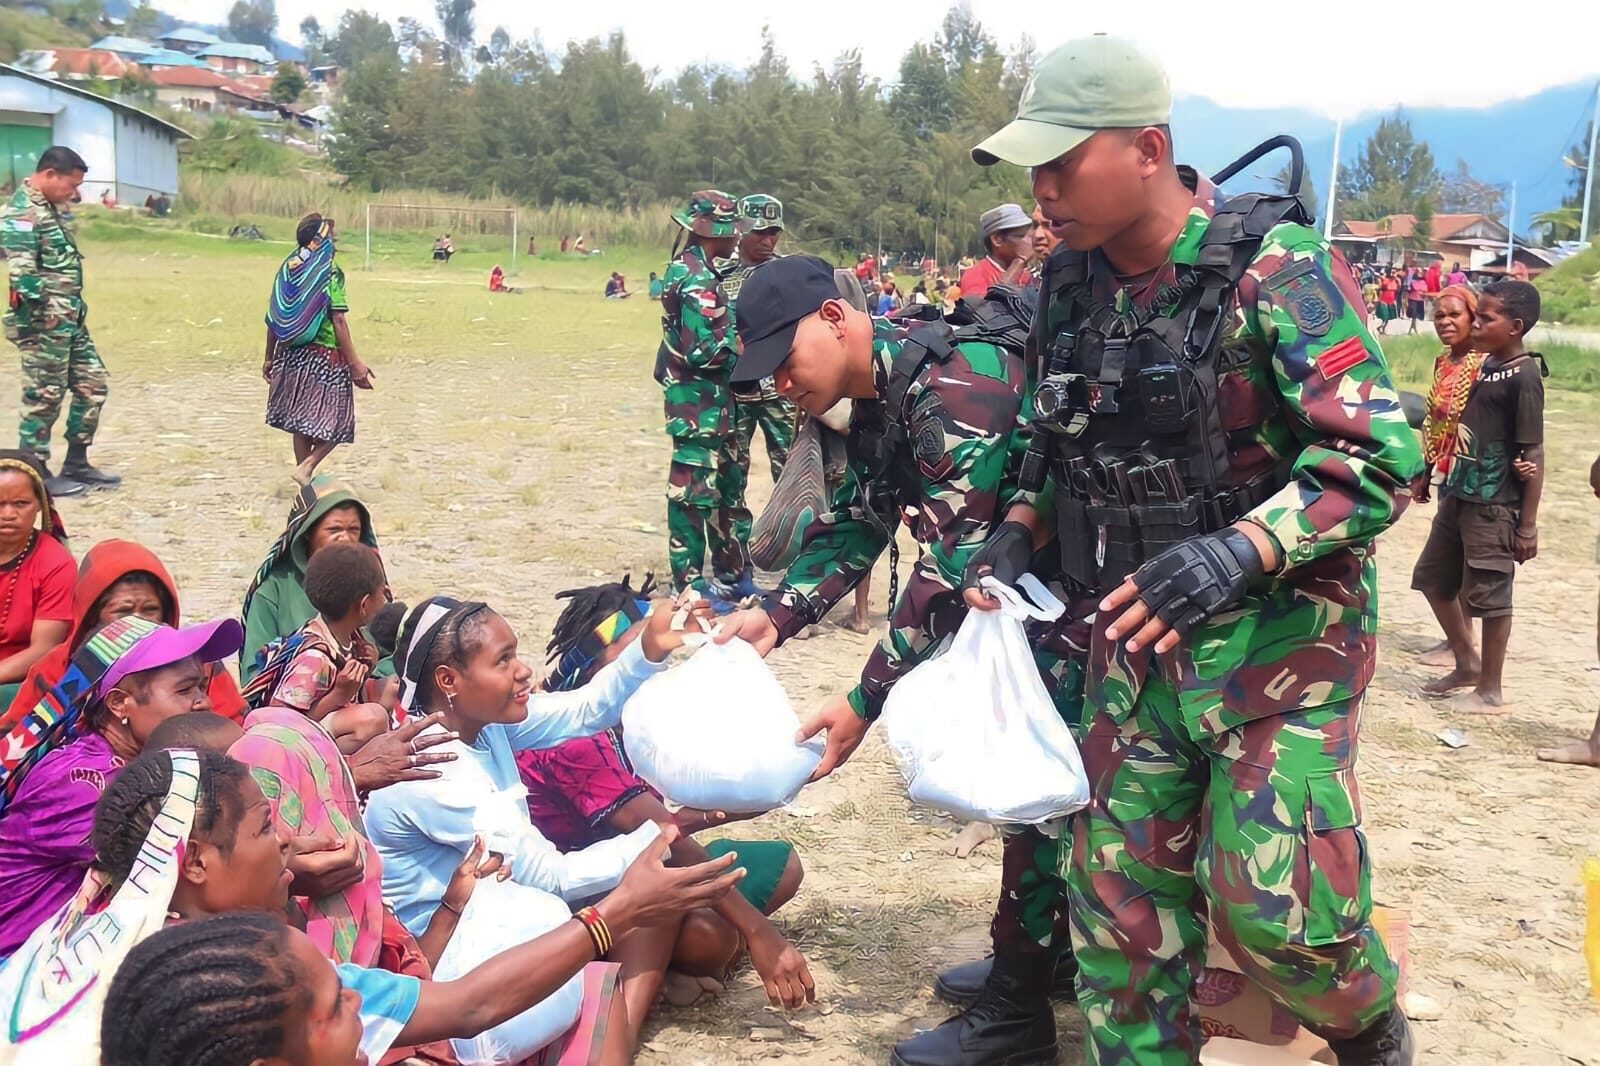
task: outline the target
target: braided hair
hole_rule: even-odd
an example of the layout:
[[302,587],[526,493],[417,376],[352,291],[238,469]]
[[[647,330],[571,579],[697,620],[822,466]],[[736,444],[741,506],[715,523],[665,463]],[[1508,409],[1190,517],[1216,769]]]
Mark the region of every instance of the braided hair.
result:
[[403,658],[401,673],[416,685],[416,695],[407,708],[409,712],[420,715],[428,714],[430,706],[437,698],[436,671],[441,665],[463,670],[468,660],[481,646],[484,630],[493,611],[487,604],[477,602],[454,605],[448,612],[423,661],[413,662],[412,647],[428,609],[437,600],[430,599],[420,603],[411,611],[400,632],[396,655]]
[[310,984],[288,951],[288,928],[281,919],[261,913],[244,912],[176,925],[158,932],[134,948],[123,961],[110,985],[101,1020],[101,1066],[236,1066],[284,1054],[287,1018],[311,1010]]
[[[97,803],[91,840],[96,855],[92,867],[109,878],[114,887],[119,887],[132,871],[144,843],[172,785],[172,761],[166,750],[151,750],[127,765],[102,795]],[[200,783],[192,832],[218,848],[225,855],[229,854],[245,807],[240,791],[250,772],[244,765],[224,755],[198,750]]]
[[556,594],[556,598],[568,601],[557,621],[546,649],[549,661],[554,661],[572,649],[603,620],[636,600],[649,599],[657,589],[653,573],[647,573],[640,589],[631,588],[631,574],[625,574],[622,581],[563,591]]

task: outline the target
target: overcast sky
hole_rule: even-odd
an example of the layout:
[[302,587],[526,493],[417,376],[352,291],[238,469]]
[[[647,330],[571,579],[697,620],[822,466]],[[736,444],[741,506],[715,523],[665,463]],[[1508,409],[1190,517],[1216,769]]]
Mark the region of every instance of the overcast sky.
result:
[[[1178,0],[972,0],[970,7],[992,35],[1009,48],[1028,34],[1042,52],[1075,35],[1104,31],[1131,36],[1164,59],[1178,94],[1207,96],[1230,106],[1302,105],[1333,116],[1395,105],[1481,105],[1535,93],[1550,86],[1600,77],[1600,52],[1592,47],[1593,0],[1471,0],[1337,4],[1259,0],[1254,14],[1246,2]],[[869,71],[887,81],[896,78],[899,58],[912,41],[932,38],[947,6],[942,0],[915,4],[858,0],[771,0],[717,4],[645,0],[576,3],[545,0],[478,0],[477,21],[480,39],[503,23],[515,39],[540,33],[547,47],[558,48],[568,39],[624,30],[631,53],[645,65],[671,73],[686,63],[705,59],[742,67],[757,53],[762,23],[768,23],[793,69],[803,72],[851,47],[859,47]],[[282,36],[298,40],[298,23],[310,13],[330,28],[345,6],[363,6],[392,20],[408,15],[434,22],[434,0],[378,0],[342,5],[335,0],[278,0]],[[233,0],[156,0],[157,5],[177,17],[222,23]]]

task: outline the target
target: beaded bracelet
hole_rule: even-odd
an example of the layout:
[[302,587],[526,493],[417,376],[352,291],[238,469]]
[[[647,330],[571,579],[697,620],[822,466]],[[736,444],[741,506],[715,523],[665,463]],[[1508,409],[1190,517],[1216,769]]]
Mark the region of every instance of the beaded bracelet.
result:
[[596,953],[597,959],[604,959],[614,944],[614,939],[605,920],[594,906],[586,906],[575,915],[584,925],[593,943]]

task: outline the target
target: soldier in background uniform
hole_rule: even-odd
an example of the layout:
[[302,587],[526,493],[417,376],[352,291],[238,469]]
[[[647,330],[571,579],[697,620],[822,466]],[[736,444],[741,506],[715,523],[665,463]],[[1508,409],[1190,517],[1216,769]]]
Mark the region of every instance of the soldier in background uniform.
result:
[[[741,544],[748,544],[752,520],[745,499],[752,459],[751,447],[758,429],[763,435],[774,484],[778,480],[796,429],[796,408],[779,394],[770,377],[754,383],[734,384],[733,393],[736,403],[734,422],[739,507],[735,531]],[[744,280],[757,266],[777,256],[777,245],[785,230],[781,202],[767,194],[752,194],[738,200],[739,215],[749,221],[751,229],[738,240],[738,266],[721,282],[736,322],[738,292]],[[757,594],[752,582],[737,591],[740,596]]]
[[1073,820],[1069,906],[1091,1062],[1166,1066],[1198,1062],[1202,1035],[1190,998],[1211,927],[1247,975],[1329,1043],[1341,1066],[1410,1066],[1414,1045],[1395,996],[1396,971],[1371,923],[1370,875],[1354,769],[1361,698],[1374,670],[1377,625],[1373,538],[1397,518],[1422,461],[1349,271],[1292,197],[1223,197],[1212,183],[1172,161],[1169,84],[1159,65],[1125,42],[1099,35],[1063,45],[1042,60],[1023,92],[1016,121],[973,150],[976,161],[1032,167],[1034,195],[1064,242],[1049,259],[1033,338],[1048,371],[1037,387],[1035,429],[1055,488],[1051,520],[1017,507],[974,563],[1005,581],[1054,523],[1066,572],[1099,599],[1088,656],[1083,754],[1092,800]]
[[737,238],[745,228],[732,197],[718,190],[701,190],[673,218],[688,234],[686,246],[670,263],[663,278],[663,375],[666,427],[673,444],[668,491],[669,559],[675,595],[692,585],[711,592],[702,572],[709,551],[714,580],[723,587],[737,586],[748,574],[747,558],[734,526],[740,504],[733,427],[734,404],[729,381],[736,359],[735,325],[720,283],[729,270]]
[[65,433],[69,448],[59,476],[49,478],[48,486],[53,495],[71,495],[92,487],[115,488],[122,479],[94,468],[87,457],[108,392],[108,374],[87,329],[83,287],[82,255],[63,222],[61,208],[74,202],[88,167],[76,151],[55,145],[41,155],[35,173],[18,188],[7,205],[0,230],[10,281],[10,304],[4,320],[6,336],[20,349],[23,384],[19,433],[20,446],[48,462],[51,433],[66,394],[71,393]]
[[[905,589],[892,603],[888,632],[871,654],[854,689],[829,698],[801,729],[806,737],[827,729],[827,749],[813,779],[829,774],[852,755],[896,682],[955,633],[967,612],[960,589],[969,557],[1006,509],[1021,498],[1014,471],[1026,442],[1022,419],[1028,408],[1023,354],[1031,304],[1016,291],[985,306],[993,315],[953,331],[945,323],[907,324],[870,316],[841,298],[831,266],[811,256],[790,256],[757,267],[741,288],[738,327],[742,348],[734,384],[774,374],[777,388],[810,416],[819,416],[847,397],[853,401],[845,479],[830,512],[813,521],[780,587],[765,600],[771,631],[741,634],[763,647],[790,639],[818,620],[866,577],[905,521],[921,550]],[[974,1066],[1055,1061],[1055,1019],[1047,997],[1065,930],[1056,908],[1058,843],[1034,833],[1018,834],[1006,840],[1005,900],[993,926],[996,958],[968,976],[970,1010],[895,1047],[892,1061],[900,1066]]]

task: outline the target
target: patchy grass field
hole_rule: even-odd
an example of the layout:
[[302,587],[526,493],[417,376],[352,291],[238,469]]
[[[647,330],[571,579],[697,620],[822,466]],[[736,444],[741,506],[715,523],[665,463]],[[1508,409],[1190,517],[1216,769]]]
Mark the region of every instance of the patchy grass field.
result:
[[[329,462],[371,502],[397,595],[411,602],[436,591],[489,599],[513,620],[535,660],[557,611],[554,592],[604,576],[666,568],[660,394],[649,378],[659,312],[641,290],[666,253],[525,264],[517,297],[485,291],[495,251],[471,248],[446,269],[427,263],[428,241],[385,239],[381,267],[367,274],[348,261],[354,337],[377,373],[378,392],[359,395],[359,440]],[[1554,390],[1549,407],[1551,463],[1540,558],[1521,571],[1509,691],[1518,704],[1500,720],[1456,721],[1419,696],[1414,654],[1436,638],[1424,604],[1407,585],[1432,509],[1415,507],[1383,541],[1384,662],[1367,708],[1362,775],[1378,899],[1412,909],[1412,987],[1444,1003],[1444,1019],[1418,1026],[1425,1063],[1600,1062],[1600,1022],[1583,972],[1581,858],[1600,852],[1595,807],[1600,774],[1536,764],[1535,746],[1588,728],[1597,703],[1594,643],[1596,502],[1586,488],[1600,397]],[[86,236],[92,328],[115,377],[96,459],[127,475],[125,490],[63,505],[79,553],[104,536],[132,537],[159,552],[178,578],[191,619],[236,612],[245,585],[280,526],[291,495],[289,440],[263,425],[261,313],[283,245],[245,245],[180,233],[137,237],[91,226]],[[718,1000],[656,1015],[643,1062],[679,1066],[779,1059],[822,1064],[882,1063],[888,1044],[943,1016],[928,983],[935,968],[981,952],[999,872],[997,842],[960,861],[943,853],[956,827],[908,804],[887,754],[874,736],[842,773],[742,832],[783,835],[802,847],[809,879],[781,921],[809,954],[823,995],[820,1006],[779,1022],[747,972]],[[870,647],[867,640],[826,624],[816,638],[781,651],[773,663],[799,707],[847,687]],[[641,295],[620,303],[599,297],[607,271],[622,268]],[[1064,1062],[1080,1061],[1078,1013],[1063,1006]],[[1471,746],[1452,752],[1433,739],[1448,724],[1467,730]],[[875,620],[881,624],[886,580],[875,581]],[[16,362],[6,361],[5,384],[16,395]],[[758,459],[756,501],[769,491]]]

